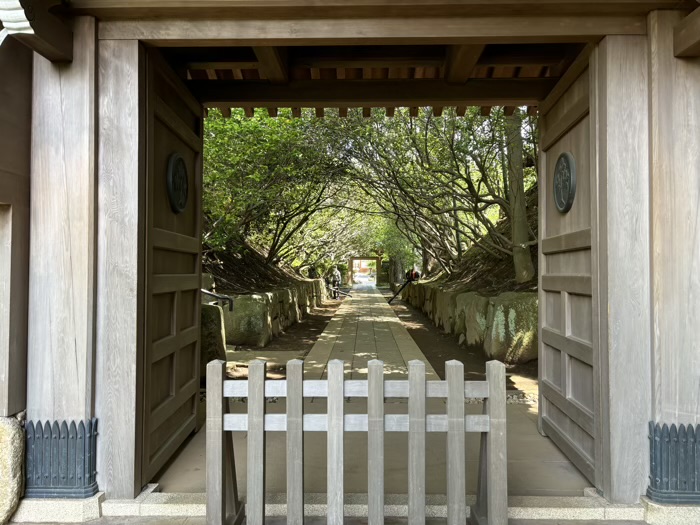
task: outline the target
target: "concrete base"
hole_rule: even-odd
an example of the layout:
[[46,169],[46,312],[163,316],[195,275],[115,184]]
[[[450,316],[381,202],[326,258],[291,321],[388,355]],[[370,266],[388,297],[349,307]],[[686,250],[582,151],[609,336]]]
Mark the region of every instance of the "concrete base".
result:
[[643,496],[642,503],[645,509],[645,519],[647,524],[654,525],[687,525],[700,523],[700,506],[665,505],[656,503],[651,501],[647,498]]
[[104,493],[100,492],[93,497],[84,499],[24,499],[20,501],[20,505],[11,519],[11,523],[47,523],[56,522],[57,518],[63,523],[77,523],[95,520],[101,516],[101,505],[105,498]]

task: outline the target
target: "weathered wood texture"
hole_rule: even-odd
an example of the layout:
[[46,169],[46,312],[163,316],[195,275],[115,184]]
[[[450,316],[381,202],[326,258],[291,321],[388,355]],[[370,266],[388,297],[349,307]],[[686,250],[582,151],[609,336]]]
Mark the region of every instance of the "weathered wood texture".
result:
[[698,348],[697,321],[700,308],[700,236],[700,217],[697,212],[700,203],[700,58],[673,59],[672,30],[680,18],[679,13],[659,11],[649,17],[651,118],[651,187],[652,285],[653,403],[652,420],[663,423],[700,424],[700,392],[698,388],[698,371],[700,367],[700,352]]
[[[327,380],[302,380],[302,362],[290,361],[287,366],[288,380],[264,380],[264,362],[257,361],[250,365],[248,381],[222,381],[225,365],[224,361],[212,361],[207,368],[208,434],[207,469],[222,469],[223,446],[218,436],[230,432],[248,432],[247,520],[251,523],[263,523],[265,462],[264,455],[264,432],[288,432],[288,521],[300,524],[303,520],[303,432],[327,432],[327,483],[328,521],[334,523],[344,522],[344,476],[343,441],[345,432],[368,432],[368,523],[383,523],[384,477],[384,432],[404,432],[409,434],[408,470],[409,474],[408,514],[410,523],[423,523],[425,519],[425,432],[447,432],[448,495],[448,519],[450,523],[464,523],[466,519],[465,479],[465,432],[480,432],[482,440],[480,463],[480,495],[473,515],[477,525],[505,525],[507,520],[507,471],[505,365],[495,361],[487,362],[487,381],[464,381],[463,365],[455,360],[446,364],[447,381],[426,381],[426,364],[417,360],[409,361],[409,380],[384,380],[384,362],[377,360],[368,361],[369,374],[367,380],[344,380],[344,363],[340,360],[330,360]],[[235,485],[235,478],[208,472],[207,479],[222,486],[207,488],[208,523],[221,524],[231,505],[221,500],[227,485]],[[220,398],[248,398],[248,414],[228,414],[219,401],[210,400]],[[327,398],[327,414],[303,414],[302,398]],[[408,397],[408,414],[385,414],[385,398]],[[345,398],[367,398],[367,414],[344,414]],[[265,398],[286,397],[287,414],[265,414]],[[464,402],[466,398],[486,398],[483,415],[465,415]],[[429,397],[446,399],[448,414],[426,414],[426,401]]]
[[[591,61],[594,79],[591,83],[593,106],[591,113],[593,129],[597,130],[592,155],[595,185],[598,189],[596,201],[597,215],[593,222],[597,252],[594,256],[594,278],[599,296],[598,328],[598,375],[600,382],[600,417],[595,421],[601,438],[602,480],[595,480],[608,500],[615,503],[636,503],[648,483],[648,423],[651,416],[651,396],[649,382],[651,376],[650,243],[649,115],[648,52],[646,38],[609,36],[601,42]],[[679,275],[679,267],[669,267],[662,272],[670,276]],[[683,134],[668,128],[667,132],[679,141]],[[679,209],[665,208],[663,213],[678,213]],[[679,174],[684,180],[688,174],[685,168]],[[669,50],[668,60],[675,60]]]
[[32,313],[28,329],[28,361],[27,410],[29,420],[83,420],[93,417],[93,384],[95,339],[96,247],[95,229],[96,225],[96,21],[89,16],[74,20],[76,42],[74,60],[64,64],[55,64],[36,54],[34,59],[32,139],[30,264],[29,285],[29,309]]
[[200,0],[194,5],[187,1],[175,0],[72,0],[70,6],[74,12],[85,12],[106,18],[179,16],[188,17],[198,16],[259,19],[265,16],[277,18],[317,18],[377,16],[425,17],[427,13],[432,16],[487,16],[537,13],[544,16],[567,14],[572,15],[615,13],[645,14],[654,9],[693,9],[693,0],[577,0],[500,0],[496,2],[488,0],[429,0],[406,2],[391,0],[286,0]]
[[10,37],[0,48],[0,74],[3,80],[0,84],[0,379],[0,416],[9,416],[26,409],[26,369],[29,265],[30,183],[31,115],[32,83],[32,53]]
[[[578,77],[561,79],[562,87],[555,88],[556,98],[551,98],[541,119],[540,219],[539,334],[540,427],[592,482],[596,481],[595,468],[596,460],[594,422],[596,418],[597,399],[593,308],[595,288],[593,284],[591,256],[591,202],[594,191],[590,166],[589,68],[577,65]],[[577,184],[577,191],[573,206],[568,213],[562,214],[555,207],[553,196],[553,178],[557,159],[565,151],[574,156]]]
[[[155,49],[147,52],[147,89],[146,120],[148,149],[146,153],[147,170],[146,263],[146,316],[144,348],[143,466],[141,485],[147,484],[195,428],[199,401],[200,326],[201,240],[201,109]],[[178,214],[173,211],[167,193],[167,172],[172,154],[178,154],[183,159],[187,172],[188,196],[184,210]]]
[[96,383],[95,404],[101,427],[98,451],[98,484],[109,498],[134,498],[141,490],[141,413],[143,389],[142,378],[144,301],[145,166],[145,63],[143,49],[138,41],[100,41],[98,48],[99,73],[98,224]]
[[[525,16],[420,18],[416,19],[384,17],[342,19],[338,18],[322,19],[303,18],[288,20],[278,19],[256,20],[212,18],[208,19],[180,18],[153,20],[129,20],[107,21],[100,25],[100,39],[138,39],[154,45],[178,47],[195,43],[199,46],[230,45],[299,46],[305,45],[442,44],[523,43],[557,43],[594,41],[607,34],[645,34],[646,26],[644,16]],[[362,27],[362,33],[358,34],[358,27]]]
[[[673,16],[676,23],[674,30],[674,51],[676,56],[681,57],[700,57],[700,6],[689,15],[684,19],[678,22],[678,17],[680,13],[674,13]],[[653,23],[650,19],[650,30],[653,26]],[[658,17],[658,12],[652,16]]]

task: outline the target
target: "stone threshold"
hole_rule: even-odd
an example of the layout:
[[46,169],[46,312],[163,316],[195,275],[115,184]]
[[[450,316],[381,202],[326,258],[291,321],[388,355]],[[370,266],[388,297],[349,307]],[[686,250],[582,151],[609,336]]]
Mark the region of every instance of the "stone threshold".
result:
[[[84,500],[48,499],[23,499],[11,522],[50,522],[79,523],[104,517],[206,517],[206,493],[161,493],[157,484],[151,484],[134,500],[106,500],[103,493]],[[510,496],[508,518],[522,520],[573,520],[646,521],[651,524],[667,525],[699,523],[700,507],[684,507],[669,505],[656,505],[643,498],[642,503],[634,505],[622,505],[610,504],[591,489],[586,489],[583,496],[569,497],[539,496]],[[345,516],[350,517],[362,517],[367,515],[367,494],[347,494],[345,498]],[[385,517],[406,517],[408,509],[407,495],[389,495],[385,496]],[[305,514],[310,517],[326,517],[326,494],[305,494]],[[428,495],[426,499],[426,516],[432,518],[446,518],[446,497],[442,495]],[[267,496],[266,515],[272,517],[286,516],[286,494],[271,494]],[[467,505],[475,505],[475,496],[467,496]]]

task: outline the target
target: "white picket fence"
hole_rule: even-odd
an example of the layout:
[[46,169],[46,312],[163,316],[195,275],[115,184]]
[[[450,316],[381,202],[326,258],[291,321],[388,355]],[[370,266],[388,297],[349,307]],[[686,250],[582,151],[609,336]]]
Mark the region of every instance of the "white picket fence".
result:
[[[286,431],[287,459],[287,524],[301,525],[304,519],[303,446],[304,432],[327,432],[327,524],[342,525],[344,516],[344,471],[343,434],[350,431],[368,433],[368,517],[370,525],[384,524],[384,432],[408,432],[408,524],[425,524],[425,458],[426,432],[447,432],[447,520],[449,525],[465,525],[466,518],[465,432],[481,432],[477,501],[470,513],[472,523],[480,525],[507,525],[507,474],[505,368],[498,360],[486,364],[486,381],[464,381],[463,363],[456,361],[446,362],[446,381],[426,381],[424,362],[409,361],[408,380],[385,380],[383,362],[376,360],[368,362],[368,380],[344,380],[344,361],[334,360],[328,362],[328,380],[303,380],[303,361],[293,360],[287,363],[287,380],[266,380],[266,366],[262,360],[250,363],[248,381],[226,380],[224,361],[211,361],[207,368],[207,447],[206,452],[207,524],[239,523],[244,518],[244,509],[238,499],[232,441],[227,432],[247,432],[247,494],[245,510],[246,524],[263,525],[265,518],[265,433],[269,431]],[[408,398],[408,414],[384,414],[384,398]],[[327,414],[303,414],[303,399],[312,398],[327,398]],[[344,401],[350,397],[367,398],[367,414],[344,414]],[[286,398],[286,414],[265,414],[265,398]],[[227,398],[247,398],[248,414],[228,414]],[[446,414],[426,414],[426,398],[446,398]],[[484,398],[483,414],[465,415],[466,398]]]

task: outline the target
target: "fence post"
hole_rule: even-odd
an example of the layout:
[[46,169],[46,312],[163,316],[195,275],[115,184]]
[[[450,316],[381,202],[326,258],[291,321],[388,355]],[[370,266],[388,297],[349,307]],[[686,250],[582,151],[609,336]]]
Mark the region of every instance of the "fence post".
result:
[[224,496],[226,492],[224,473],[226,466],[224,460],[225,441],[226,437],[223,428],[224,401],[223,394],[223,384],[225,376],[225,361],[216,360],[208,363],[206,373],[206,490],[207,494],[206,515],[208,525],[224,525],[226,516],[226,500]]
[[327,435],[327,524],[332,525],[343,525],[344,521],[344,465],[343,450],[344,428],[344,362],[340,360],[331,360],[328,364]]
[[408,513],[408,525],[421,525],[425,523],[425,465],[426,397],[425,364],[419,360],[411,360],[408,364],[409,397],[408,402],[409,420],[408,455],[408,486],[409,490]]
[[304,489],[303,456],[304,441],[303,434],[303,360],[290,360],[287,364],[286,372],[287,392],[287,434],[286,438],[287,450],[287,524],[292,525],[304,525]]
[[480,467],[477,495],[477,501],[474,517],[478,525],[507,525],[508,504],[507,495],[507,455],[506,422],[505,367],[503,363],[494,360],[486,363],[486,376],[489,386],[489,396],[484,403],[484,413],[489,416],[489,432],[483,433],[481,438]]
[[246,523],[253,525],[263,525],[265,520],[265,431],[264,427],[265,411],[265,391],[266,365],[264,361],[257,360],[250,363],[248,369],[248,425],[247,448],[247,466]]
[[369,360],[368,365],[368,486],[368,525],[384,525],[384,376],[384,363],[379,360]]
[[447,441],[447,519],[448,525],[463,525],[466,521],[466,492],[465,459],[465,407],[464,366],[460,361],[452,360],[445,364],[448,394],[447,401],[448,432]]

